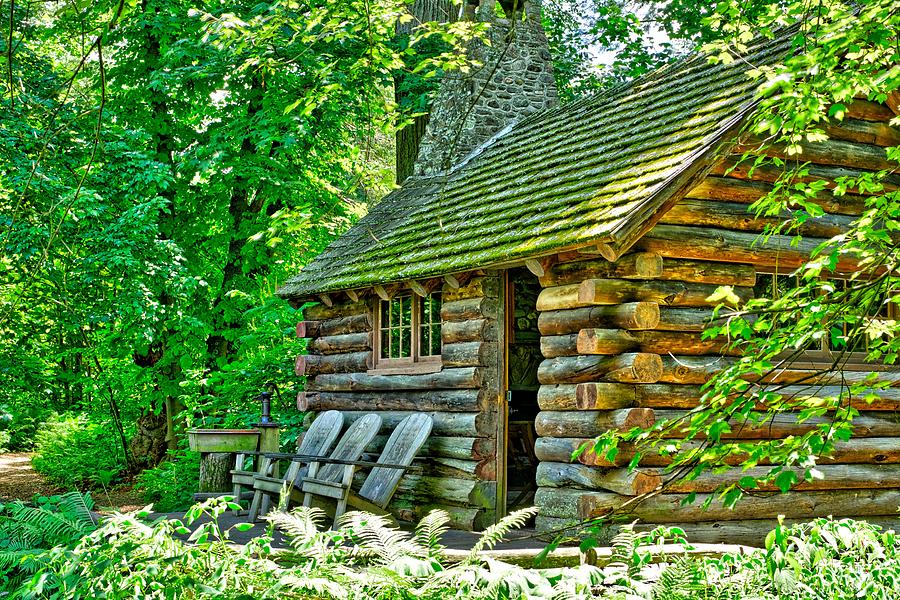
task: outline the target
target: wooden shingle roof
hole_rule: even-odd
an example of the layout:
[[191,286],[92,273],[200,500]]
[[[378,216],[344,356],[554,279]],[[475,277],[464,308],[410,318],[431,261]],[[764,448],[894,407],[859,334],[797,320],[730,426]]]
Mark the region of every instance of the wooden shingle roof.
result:
[[626,86],[530,116],[501,133],[445,175],[428,178],[410,178],[402,188],[388,195],[372,211],[277,291],[280,296],[300,298],[314,294],[438,276],[545,255],[559,250],[605,243],[619,256],[705,173],[722,142],[733,138],[736,128],[756,105],[755,92],[758,83],[746,75],[749,65],[764,64],[783,57],[790,47],[790,36],[761,44],[743,59],[727,65],[710,63],[699,54],[654,72]]

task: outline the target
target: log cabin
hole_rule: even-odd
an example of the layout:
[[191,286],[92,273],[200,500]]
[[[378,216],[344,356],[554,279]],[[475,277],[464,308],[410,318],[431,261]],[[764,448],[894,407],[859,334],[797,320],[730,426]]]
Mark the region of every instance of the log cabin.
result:
[[[426,411],[434,417],[434,430],[424,449],[425,472],[404,478],[390,508],[400,518],[415,519],[434,507],[448,511],[455,527],[477,531],[516,507],[538,505],[537,529],[546,531],[608,511],[659,485],[664,458],[644,455],[638,468],[629,472],[627,447],[611,463],[588,452],[573,461],[572,454],[582,443],[609,429],[648,425],[698,405],[702,384],[731,359],[718,341],[700,339],[713,311],[709,296],[721,285],[730,285],[743,300],[765,292],[804,261],[812,247],[845,229],[866,201],[862,190],[838,197],[826,190],[815,196],[826,215],[806,221],[800,245],[779,234],[760,244],[758,237],[770,220],[752,217],[747,207],[769,191],[780,173],[768,166],[751,170],[738,159],[747,143],[739,131],[759,101],[745,64],[765,64],[791,51],[789,38],[760,43],[742,60],[724,66],[695,55],[604,93],[559,106],[547,44],[535,2],[525,2],[523,12],[502,15],[491,0],[481,0],[466,16],[490,22],[493,44],[475,44],[469,51],[485,67],[466,77],[447,75],[436,98],[413,175],[277,292],[304,312],[296,334],[307,339],[307,354],[296,359],[296,375],[306,380],[296,402],[300,411],[343,410],[350,421],[370,411],[381,414],[386,432],[411,411]],[[821,462],[825,479],[782,494],[754,494],[733,510],[699,505],[722,477],[679,483],[628,510],[641,527],[678,523],[694,542],[760,543],[779,515],[794,520],[830,515],[863,517],[892,524],[900,502],[900,372],[884,369],[882,375],[895,385],[872,404],[860,403],[855,437]],[[830,140],[802,146],[811,178],[831,182],[835,177],[898,167],[887,159],[885,147],[900,144],[900,130],[888,124],[897,114],[897,103],[881,104],[860,99],[849,106],[845,120],[826,125]],[[745,428],[735,435],[747,439],[788,436],[808,427],[787,418],[764,428]],[[824,358],[812,355],[782,374],[784,380],[814,372]],[[848,364],[842,378],[852,380],[874,367]],[[683,507],[682,500],[693,491],[701,500]],[[886,180],[896,190],[900,177]]]

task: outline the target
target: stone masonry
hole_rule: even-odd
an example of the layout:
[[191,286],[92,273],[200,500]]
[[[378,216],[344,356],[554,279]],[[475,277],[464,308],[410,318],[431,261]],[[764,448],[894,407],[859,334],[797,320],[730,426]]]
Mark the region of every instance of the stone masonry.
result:
[[539,110],[556,106],[558,99],[549,47],[540,20],[540,7],[537,0],[519,0],[525,10],[513,10],[508,0],[501,4],[506,17],[497,16],[497,0],[480,0],[479,4],[467,11],[468,18],[491,24],[487,34],[492,45],[476,42],[469,48],[470,60],[476,63],[468,73],[450,73],[445,76],[433,105],[428,126],[421,142],[414,175],[425,176],[446,172],[507,126]]

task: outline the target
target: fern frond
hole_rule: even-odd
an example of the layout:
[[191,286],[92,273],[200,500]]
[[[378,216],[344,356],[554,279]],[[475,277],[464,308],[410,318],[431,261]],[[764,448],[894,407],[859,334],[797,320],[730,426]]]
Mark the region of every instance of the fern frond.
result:
[[[312,577],[292,575],[287,575],[281,577],[271,591],[276,592],[286,589],[296,591],[311,593],[311,597],[320,598],[328,598],[336,600],[343,600],[348,597],[347,589],[338,582],[325,577]],[[272,597],[280,597],[280,594],[275,593]]]
[[350,539],[354,541],[362,554],[375,557],[380,565],[384,565],[403,557],[410,557],[421,558],[428,555],[428,551],[410,538],[410,534],[395,527],[388,517],[357,511],[352,511],[342,515],[339,523],[341,531],[346,531]]
[[487,528],[473,547],[466,561],[472,562],[478,560],[478,553],[486,549],[491,549],[502,540],[505,535],[511,530],[521,528],[529,519],[537,514],[538,509],[535,507],[530,507],[515,511],[502,519],[497,523]]
[[450,529],[449,524],[450,518],[448,513],[443,510],[432,510],[416,525],[414,538],[418,544],[427,549],[429,557],[434,558],[440,557],[445,549],[441,541],[442,536]]
[[318,527],[325,520],[326,514],[320,508],[300,506],[290,512],[276,511],[270,512],[265,518],[286,536],[294,552],[301,557],[310,558],[324,558],[328,553],[328,542],[319,531]]

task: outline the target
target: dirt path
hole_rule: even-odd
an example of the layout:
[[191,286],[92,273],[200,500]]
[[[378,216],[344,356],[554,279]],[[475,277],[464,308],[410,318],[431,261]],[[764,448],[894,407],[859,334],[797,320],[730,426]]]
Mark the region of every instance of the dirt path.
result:
[[[0,455],[0,502],[12,500],[32,500],[35,495],[50,496],[64,491],[49,482],[31,467],[31,453],[8,453]],[[140,509],[146,504],[129,484],[107,491],[95,490],[91,494],[100,513],[114,510],[126,512]]]
[[29,500],[36,494],[49,495],[59,491],[40,475],[34,471],[31,465],[31,453],[8,453],[0,455],[0,500],[10,500],[14,499]]

